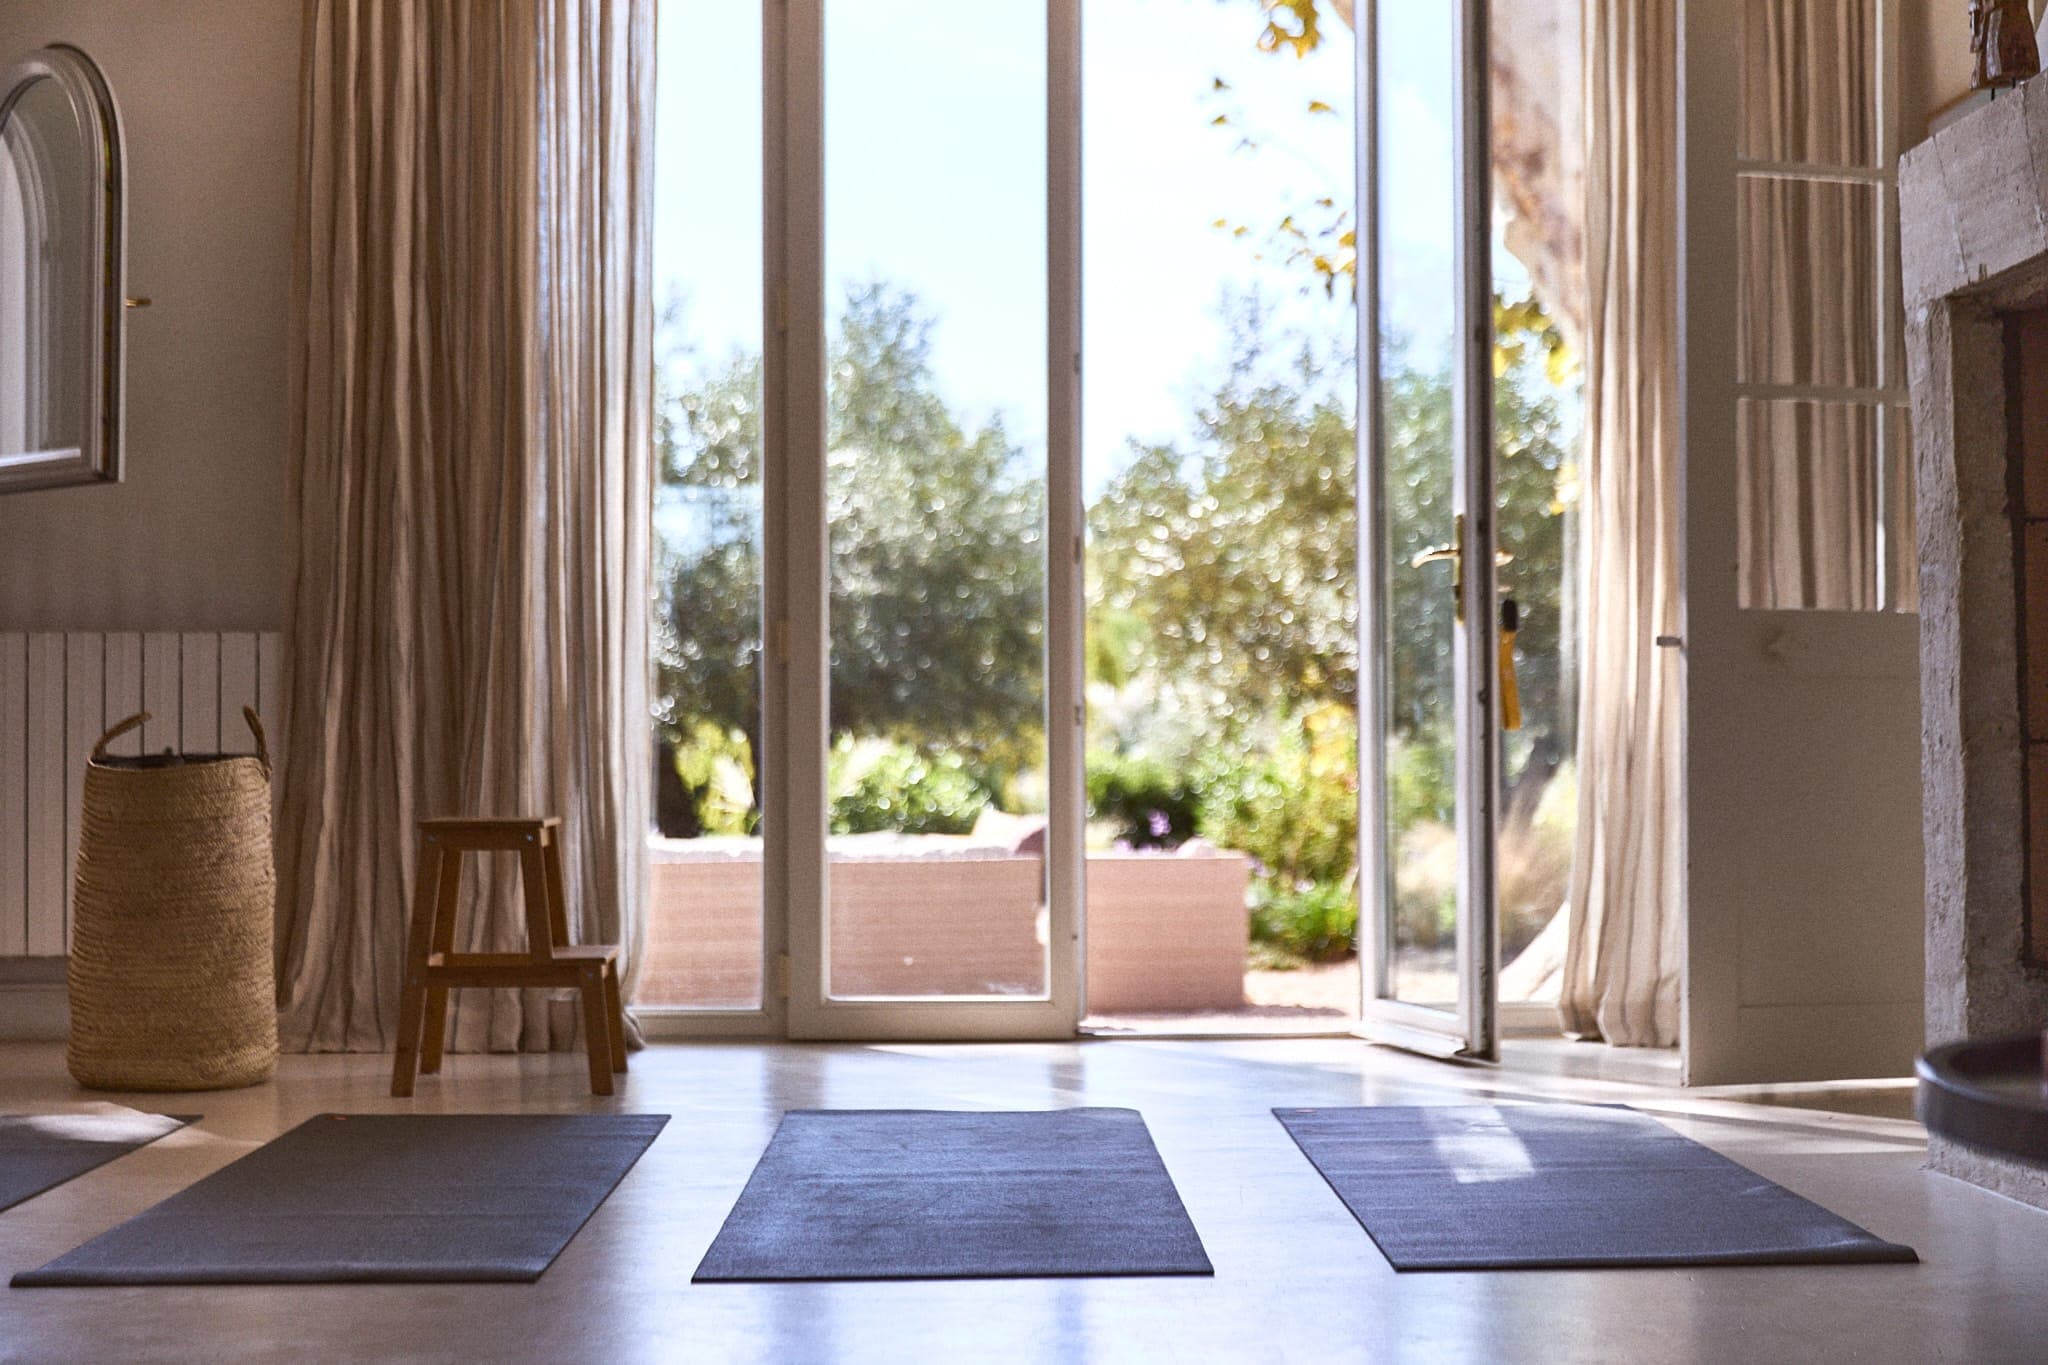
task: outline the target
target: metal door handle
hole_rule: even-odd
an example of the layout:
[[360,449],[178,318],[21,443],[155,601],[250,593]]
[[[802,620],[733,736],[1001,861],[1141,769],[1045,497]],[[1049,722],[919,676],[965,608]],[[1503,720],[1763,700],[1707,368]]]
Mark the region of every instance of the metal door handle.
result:
[[[1453,565],[1452,592],[1455,606],[1454,615],[1458,623],[1464,623],[1463,545],[1465,538],[1465,516],[1461,513],[1454,518],[1454,537],[1451,542],[1421,550],[1411,560],[1411,567],[1420,568],[1433,562],[1448,561]],[[1513,562],[1514,556],[1512,552],[1496,546],[1494,559],[1496,567],[1503,567]]]

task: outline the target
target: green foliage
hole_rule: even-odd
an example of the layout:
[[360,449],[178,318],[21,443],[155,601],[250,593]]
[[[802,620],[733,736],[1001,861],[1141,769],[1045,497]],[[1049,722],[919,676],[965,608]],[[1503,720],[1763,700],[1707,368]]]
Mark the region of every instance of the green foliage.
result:
[[1099,605],[1090,615],[1086,638],[1086,673],[1088,681],[1116,689],[1127,687],[1144,673],[1150,663],[1148,623],[1133,612]]
[[1212,402],[1199,414],[1193,445],[1141,448],[1090,510],[1091,570],[1101,613],[1125,613],[1149,627],[1150,665],[1177,687],[1198,690],[1217,705],[1219,728],[1228,731],[1233,715],[1254,716],[1353,698],[1356,688],[1356,544],[1354,431],[1347,407],[1313,355],[1278,361],[1263,344],[1263,316],[1254,302],[1234,313],[1232,366]]
[[844,738],[834,744],[828,768],[831,831],[837,835],[892,831],[913,834],[964,834],[970,832],[981,812],[990,804],[990,792],[975,780],[958,754],[929,757],[906,745],[879,741],[859,742]]
[[[827,506],[832,543],[832,719],[834,736],[889,737],[927,754],[963,754],[992,787],[1001,789],[1042,750],[1043,564],[1041,487],[998,422],[970,429],[947,408],[931,371],[930,315],[907,293],[874,284],[852,290],[831,353]],[[674,363],[664,365],[656,426],[666,505],[689,530],[661,552],[662,603],[656,632],[658,728],[672,746],[702,723],[747,735],[751,754],[760,753],[761,564],[760,559],[761,361],[740,355],[689,389],[673,390]]]
[[1259,888],[1250,917],[1253,941],[1276,948],[1292,957],[1316,963],[1338,961],[1356,952],[1358,902],[1350,882],[1315,882],[1300,890],[1282,889],[1266,883]]
[[[1090,756],[1094,816],[1133,844],[1179,842],[1191,831],[1256,858],[1263,941],[1277,951],[1317,954],[1355,929],[1357,622],[1356,466],[1348,356],[1275,339],[1255,303],[1234,312],[1232,362],[1184,442],[1141,449],[1091,508],[1089,678],[1145,724],[1125,731],[1116,757]],[[828,482],[834,553],[832,829],[966,832],[986,805],[1013,805],[1040,751],[1043,571],[1040,494],[999,424],[970,428],[945,408],[929,370],[929,322],[910,297],[878,287],[853,292],[835,345]],[[674,770],[664,776],[690,833],[748,829],[759,732],[759,364],[743,356],[662,405],[665,493],[691,530],[665,549],[658,717]],[[1398,839],[1394,903],[1408,941],[1428,945],[1448,933],[1454,904],[1449,751],[1451,606],[1443,566],[1409,567],[1415,553],[1450,532],[1451,391],[1446,376],[1395,355],[1382,384],[1386,554],[1399,633],[1391,657],[1389,792]],[[1521,683],[1532,727],[1511,739],[1510,772],[1532,779],[1509,808],[1527,811],[1570,748],[1559,644],[1571,430],[1550,382],[1556,328],[1525,300],[1502,305],[1495,423],[1500,542],[1517,556],[1500,577],[1522,598]],[[1568,843],[1534,816],[1525,821],[1547,867]],[[1526,917],[1534,922],[1555,876],[1532,877]]]
[[674,770],[691,803],[696,833],[711,835],[743,835],[751,833],[758,822],[752,758],[744,731],[722,729],[710,721],[698,720],[689,726],[673,749]]
[[[673,373],[684,358],[671,352],[657,368],[656,436],[663,508],[692,528],[687,543],[658,545],[656,570],[661,592],[652,640],[656,668],[655,717],[659,738],[679,753],[701,729],[746,737],[749,773],[757,770],[761,741],[760,688],[761,573],[760,540],[761,358],[735,356],[698,386],[676,392]],[[680,835],[703,832],[677,820],[670,801],[662,802],[661,830]],[[681,327],[678,308],[664,309],[661,335],[672,339]]]
[[1449,825],[1455,815],[1455,769],[1450,737],[1439,729],[1406,739],[1397,738],[1388,746],[1386,775],[1390,822],[1398,829],[1406,829],[1424,820]]
[[1217,845],[1247,853],[1259,863],[1260,875],[1280,890],[1304,890],[1312,884],[1349,882],[1358,832],[1359,790],[1351,718],[1342,708],[1331,706],[1311,714],[1299,724],[1283,727],[1266,751],[1246,763],[1205,774],[1201,787],[1197,828],[1202,836]]
[[1096,751],[1086,757],[1089,818],[1113,825],[1116,838],[1134,848],[1177,846],[1196,833],[1199,796],[1189,771],[1157,758]]
[[909,294],[874,285],[852,290],[832,362],[826,499],[832,546],[833,725],[838,734],[887,735],[932,752],[958,749],[982,763],[1016,766],[1041,746],[1044,570],[1042,488],[998,422],[970,432],[950,413],[936,389],[930,363],[930,318]]

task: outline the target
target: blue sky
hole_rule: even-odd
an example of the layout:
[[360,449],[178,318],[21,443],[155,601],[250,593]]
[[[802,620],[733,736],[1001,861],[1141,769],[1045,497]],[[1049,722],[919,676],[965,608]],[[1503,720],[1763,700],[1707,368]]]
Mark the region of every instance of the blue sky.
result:
[[[1265,228],[1322,195],[1351,196],[1351,35],[1342,27],[1308,60],[1256,51],[1260,17],[1250,0],[1089,0],[1084,7],[1084,462],[1092,491],[1123,461],[1127,441],[1179,438],[1227,354],[1219,303],[1226,292],[1259,288],[1276,307],[1275,322],[1336,338],[1351,330],[1348,300],[1325,300],[1301,266],[1257,258]],[[1045,398],[1044,7],[1029,0],[942,8],[923,0],[826,0],[827,273],[833,310],[848,279],[882,278],[916,292],[936,316],[934,367],[949,401],[975,416],[1001,411],[1013,439],[1042,454]],[[660,20],[655,263],[659,293],[681,292],[694,345],[709,359],[760,347],[760,38],[758,6],[723,0],[662,0]],[[1419,342],[1441,333],[1451,259],[1448,7],[1390,5],[1383,47],[1406,54],[1386,71],[1385,114],[1399,126],[1381,171],[1390,214],[1391,321]],[[1233,125],[1217,129],[1214,78],[1225,79]],[[1211,225],[1219,218],[1250,223],[1256,231],[1237,239]],[[1261,142],[1255,151],[1236,148],[1247,128]],[[1331,103],[1332,114],[1308,113],[1311,97]]]

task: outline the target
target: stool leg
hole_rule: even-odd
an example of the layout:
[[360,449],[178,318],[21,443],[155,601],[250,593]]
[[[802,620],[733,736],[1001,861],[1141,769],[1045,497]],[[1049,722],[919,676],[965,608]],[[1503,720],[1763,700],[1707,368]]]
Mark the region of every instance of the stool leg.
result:
[[547,840],[542,850],[542,863],[549,904],[549,924],[552,945],[565,948],[570,943],[568,927],[563,873],[558,835],[550,830],[543,833]]
[[447,1024],[449,989],[442,986],[429,986],[425,993],[423,1034],[419,1068],[420,1074],[427,1075],[437,1074],[441,1069]]
[[[437,878],[431,953],[445,955],[452,952],[459,902],[459,889],[462,858],[457,852],[443,859]],[[419,1070],[421,1074],[435,1074],[440,1071],[445,1047],[450,989],[445,986],[429,984],[425,998],[424,1036]]]
[[602,964],[597,964],[596,970],[583,972],[580,988],[584,1007],[584,1022],[592,1092],[605,1097],[613,1094],[611,1046],[609,1040],[609,1012],[607,1008]]
[[612,961],[605,966],[605,990],[613,1072],[620,1073],[627,1071],[627,1052],[624,1032],[620,983],[616,963]]
[[443,863],[449,857],[436,841],[423,836],[416,872],[415,900],[401,1000],[393,1069],[392,1096],[406,1098],[413,1094],[426,995],[425,968],[435,924],[438,891]]
[[424,987],[408,980],[403,984],[398,1027],[399,1033],[395,1056],[391,1094],[395,1097],[410,1097],[414,1092],[418,1045],[424,1005]]

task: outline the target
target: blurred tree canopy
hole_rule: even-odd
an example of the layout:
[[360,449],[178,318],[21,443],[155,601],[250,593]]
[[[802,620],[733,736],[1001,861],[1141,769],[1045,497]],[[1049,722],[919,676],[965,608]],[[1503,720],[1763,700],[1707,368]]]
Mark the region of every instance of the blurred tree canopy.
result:
[[1144,645],[1154,656],[1144,662],[1171,686],[1202,689],[1227,713],[1247,717],[1335,700],[1350,704],[1356,693],[1356,522],[1352,420],[1320,361],[1308,350],[1275,365],[1256,305],[1239,305],[1231,318],[1232,354],[1227,374],[1194,422],[1195,436],[1185,444],[1133,447],[1131,460],[1090,508],[1090,575],[1104,610],[1146,622]]
[[[1183,444],[1135,447],[1131,461],[1090,509],[1090,576],[1113,637],[1120,623],[1145,625],[1113,658],[1119,678],[1151,671],[1165,685],[1203,694],[1223,725],[1305,713],[1332,702],[1355,708],[1358,683],[1356,464],[1348,356],[1322,356],[1306,344],[1280,358],[1255,306],[1240,306],[1233,315],[1230,369]],[[1559,625],[1565,552],[1560,482],[1570,477],[1569,431],[1548,382],[1547,322],[1531,304],[1502,309],[1495,392],[1498,541],[1516,557],[1500,574],[1524,607],[1518,654],[1526,709],[1532,718],[1557,714]],[[1447,724],[1452,606],[1445,567],[1411,567],[1414,555],[1451,534],[1452,393],[1448,374],[1403,366],[1397,358],[1383,382],[1387,564],[1405,647],[1392,653],[1394,725],[1403,735],[1428,736]],[[1553,761],[1564,754],[1563,737],[1531,734]]]
[[[1231,361],[1182,442],[1141,447],[1089,508],[1089,573],[1098,597],[1091,624],[1091,674],[1118,687],[1136,682],[1200,697],[1225,735],[1334,704],[1355,709],[1358,684],[1356,467],[1348,359],[1300,342],[1281,354],[1255,301],[1233,308]],[[930,369],[930,317],[910,294],[873,284],[852,292],[833,348],[827,489],[832,542],[833,733],[962,757],[985,790],[998,794],[1041,746],[1044,603],[1041,480],[997,422],[974,425],[946,407]],[[664,482],[688,532],[664,548],[656,719],[691,785],[730,808],[734,772],[758,772],[760,362],[744,356],[663,402],[659,431]],[[1560,602],[1568,428],[1549,383],[1542,311],[1526,303],[1501,308],[1495,401],[1500,543],[1516,554],[1502,582],[1526,584],[1520,654],[1525,705],[1532,717],[1558,715]],[[1442,566],[1410,568],[1412,555],[1449,533],[1451,394],[1449,376],[1394,364],[1384,382],[1388,563],[1407,644],[1393,655],[1396,731],[1429,742],[1446,725],[1451,603]],[[1566,754],[1563,737],[1532,733],[1545,772]]]
[[[925,753],[964,754],[979,780],[998,791],[1025,755],[1041,747],[1043,604],[1042,485],[997,420],[976,426],[949,410],[937,391],[930,363],[931,317],[910,294],[875,283],[852,289],[829,358],[827,513],[831,530],[832,733],[892,739]],[[745,743],[748,772],[759,770],[761,361],[758,356],[738,357],[689,390],[661,395],[656,437],[666,497],[684,531],[662,550],[656,720],[669,753],[662,780],[680,752],[706,743],[704,726]]]

